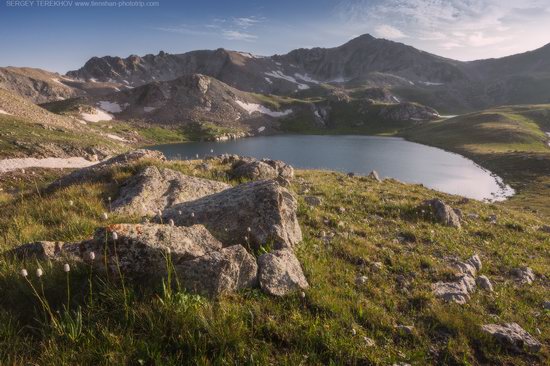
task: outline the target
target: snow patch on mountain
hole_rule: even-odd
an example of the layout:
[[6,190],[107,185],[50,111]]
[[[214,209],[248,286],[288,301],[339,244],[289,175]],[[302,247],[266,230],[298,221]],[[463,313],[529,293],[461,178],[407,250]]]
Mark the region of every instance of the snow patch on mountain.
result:
[[274,117],[280,117],[285,116],[292,113],[292,109],[288,109],[284,111],[274,111],[259,104],[253,103],[247,103],[236,99],[236,103],[250,114],[256,112]]
[[303,75],[299,74],[300,73],[295,73],[294,76],[298,79],[302,80],[302,81],[315,84],[319,84],[319,81],[313,79],[309,76],[307,74]]
[[153,111],[157,109],[156,107],[147,107],[147,106],[143,108],[145,113],[148,113]]
[[265,75],[284,80],[297,84],[299,90],[309,89],[309,85],[299,83],[294,77],[284,74],[282,71],[274,70],[273,71],[264,73]]
[[265,80],[270,84],[273,84],[273,82],[270,78],[266,77],[265,76]]
[[105,111],[112,113],[118,113],[122,112],[122,108],[121,107],[118,103],[114,102],[105,101],[101,101],[97,104],[99,104],[100,108],[104,110]]
[[419,82],[422,84],[428,86],[441,86],[445,84],[443,83],[436,82],[432,82],[426,81],[427,82],[422,81]]
[[82,113],[81,115],[83,119],[89,122],[93,122],[106,121],[112,120],[113,118],[111,115],[104,111],[98,108],[94,108],[92,112],[93,113]]

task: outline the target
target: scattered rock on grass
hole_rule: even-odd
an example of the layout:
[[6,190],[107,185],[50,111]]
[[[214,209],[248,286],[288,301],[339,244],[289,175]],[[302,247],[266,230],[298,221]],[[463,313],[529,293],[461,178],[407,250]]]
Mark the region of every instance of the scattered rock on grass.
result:
[[303,273],[300,263],[291,250],[284,249],[261,255],[258,259],[258,264],[259,268],[258,275],[259,283],[262,290],[267,293],[276,296],[283,296],[295,291],[300,290],[307,289],[309,285]]
[[502,325],[492,324],[483,325],[481,330],[491,335],[506,346],[517,352],[523,351],[532,352],[538,352],[541,347],[541,343],[533,337],[516,323],[507,323]]
[[532,283],[535,279],[535,275],[532,269],[528,267],[522,267],[520,268],[516,268],[511,271],[512,276],[514,276],[516,280],[523,284],[532,284]]
[[382,182],[382,180],[379,175],[377,171],[373,170],[374,171],[371,171],[367,177],[368,178],[374,180],[378,182]]
[[489,292],[493,292],[494,291],[493,286],[491,282],[487,276],[482,275],[476,278],[476,282],[477,286]]
[[455,211],[455,210],[440,199],[433,199],[424,202],[423,205],[431,207],[432,211],[435,216],[436,220],[444,225],[457,228],[461,228],[460,218]]
[[304,199],[305,202],[309,205],[314,207],[319,206],[322,204],[322,201],[320,197],[312,196],[305,196]]

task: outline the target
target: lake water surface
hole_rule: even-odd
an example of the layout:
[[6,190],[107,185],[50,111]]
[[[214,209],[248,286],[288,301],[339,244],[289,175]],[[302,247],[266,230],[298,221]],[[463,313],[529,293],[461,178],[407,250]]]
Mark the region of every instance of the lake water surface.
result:
[[272,136],[248,138],[224,142],[196,142],[155,146],[151,149],[162,151],[168,158],[194,158],[197,154],[201,157],[212,154],[211,149],[216,154],[228,153],[259,158],[268,158],[282,160],[298,168],[326,169],[365,175],[374,169],[383,177],[388,177],[411,183],[421,183],[430,188],[449,193],[456,194],[476,199],[502,200],[514,193],[513,189],[503,184],[500,178],[463,156],[435,148],[392,137],[355,136],[280,135]]

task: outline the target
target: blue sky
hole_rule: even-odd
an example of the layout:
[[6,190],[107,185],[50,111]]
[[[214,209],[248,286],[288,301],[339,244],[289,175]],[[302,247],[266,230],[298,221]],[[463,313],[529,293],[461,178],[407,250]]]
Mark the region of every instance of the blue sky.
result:
[[196,49],[213,49],[221,47],[266,55],[286,52],[299,47],[333,47],[364,33],[405,43],[436,54],[462,60],[497,57],[534,49],[550,42],[550,0],[289,0],[267,1],[232,0],[158,1],[158,6],[134,6],[135,2],[106,1],[116,6],[77,6],[77,2],[0,0],[0,66],[31,66],[61,72],[80,67],[89,57],[109,55],[126,57],[131,54],[157,53],[161,50],[171,53],[180,53]]

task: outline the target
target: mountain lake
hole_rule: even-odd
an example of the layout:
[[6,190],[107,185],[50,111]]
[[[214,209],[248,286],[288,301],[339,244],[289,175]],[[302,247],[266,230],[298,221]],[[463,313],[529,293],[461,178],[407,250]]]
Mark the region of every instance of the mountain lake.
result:
[[394,137],[342,135],[279,135],[273,136],[256,137],[220,142],[194,142],[154,146],[150,148],[162,152],[170,159],[187,159],[227,153],[258,158],[266,158],[282,160],[299,169],[323,169],[344,172],[353,172],[358,175],[367,175],[373,170],[377,171],[381,178],[394,178],[404,182],[420,184],[436,190],[475,199],[496,201],[506,199],[515,193],[513,189],[504,183],[501,178],[461,155]]

